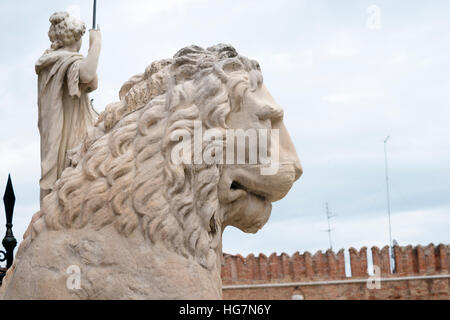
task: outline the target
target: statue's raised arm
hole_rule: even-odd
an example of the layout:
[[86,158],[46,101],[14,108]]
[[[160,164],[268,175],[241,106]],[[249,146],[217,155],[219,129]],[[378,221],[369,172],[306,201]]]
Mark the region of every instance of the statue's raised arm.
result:
[[36,72],[38,76],[38,96],[39,118],[38,125],[41,137],[41,204],[43,198],[50,193],[64,169],[70,165],[70,160],[68,156],[68,151],[77,147],[84,139],[89,128],[95,124],[98,115],[92,107],[87,93],[97,90],[98,84],[97,69],[101,46],[101,34],[99,30],[90,30],[90,45],[87,57],[83,57],[79,52],[82,44],[82,37],[86,30],[85,24],[81,21],[65,12],[56,12],[50,18],[51,26],[48,34],[51,42],[51,48],[46,51],[36,63]]

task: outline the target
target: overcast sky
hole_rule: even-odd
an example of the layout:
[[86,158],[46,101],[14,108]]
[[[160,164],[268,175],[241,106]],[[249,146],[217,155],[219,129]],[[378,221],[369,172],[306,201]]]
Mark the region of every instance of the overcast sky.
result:
[[[206,47],[219,43],[231,43],[241,54],[260,61],[266,85],[276,100],[285,110],[285,120],[304,168],[304,174],[286,198],[274,205],[271,220],[257,235],[247,235],[231,227],[224,233],[224,252],[244,254],[325,250],[329,248],[325,207],[327,201],[336,217],[332,219],[332,238],[335,249],[376,245],[380,247],[389,243],[383,144],[385,136],[393,136],[388,144],[391,191],[393,237],[401,244],[450,243],[450,34],[450,1],[382,1],[348,0],[344,1],[258,0],[235,1],[169,0],[98,0],[98,19],[103,35],[103,46],[99,69],[100,87],[91,95],[99,112],[108,104],[117,100],[120,86],[133,75],[142,72],[154,60],[171,57],[182,47],[193,44]],[[0,193],[6,184],[7,174],[11,171],[17,199],[14,222],[14,234],[20,240],[32,216],[39,208],[39,189],[40,167],[37,95],[37,77],[34,71],[35,62],[50,44],[47,35],[52,12],[68,10],[79,15],[90,27],[92,19],[92,0],[25,1],[1,0],[0,9]],[[375,4],[381,13],[379,22],[367,9]],[[87,53],[88,36],[85,35],[82,53]],[[4,215],[1,209],[0,224],[4,225]]]

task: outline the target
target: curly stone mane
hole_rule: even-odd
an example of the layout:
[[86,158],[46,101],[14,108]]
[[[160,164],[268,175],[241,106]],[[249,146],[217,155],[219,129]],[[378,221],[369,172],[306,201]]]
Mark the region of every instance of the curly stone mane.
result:
[[[110,104],[100,116],[97,124],[89,134],[71,167],[65,170],[49,196],[45,198],[41,212],[47,228],[53,230],[90,227],[98,230],[112,224],[117,231],[127,237],[137,230],[153,243],[160,243],[170,250],[187,257],[192,257],[209,270],[217,263],[221,242],[221,215],[217,188],[221,173],[221,165],[195,165],[175,164],[171,158],[171,151],[178,142],[171,138],[181,132],[194,133],[194,121],[202,121],[205,129],[216,128],[225,132],[227,115],[241,106],[241,99],[247,89],[254,90],[263,83],[259,63],[239,55],[232,46],[220,44],[207,49],[191,46],[182,49],[171,59],[154,62],[145,72],[132,78],[120,89],[120,102]],[[33,237],[39,232],[34,228]],[[212,145],[203,145],[204,150]]]

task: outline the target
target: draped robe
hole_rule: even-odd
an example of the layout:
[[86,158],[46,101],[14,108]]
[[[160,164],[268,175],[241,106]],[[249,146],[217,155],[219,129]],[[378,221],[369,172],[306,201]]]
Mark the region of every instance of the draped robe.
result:
[[56,51],[48,50],[37,62],[35,68],[38,75],[38,98],[39,118],[38,125],[41,137],[41,178],[40,182],[41,194],[41,199],[51,192],[55,183],[61,176],[63,170],[71,164],[68,155],[68,151],[79,146],[85,138],[88,129],[94,125],[98,115],[91,106],[88,94],[96,85],[97,78],[90,83],[85,84],[80,81],[80,63],[83,58],[82,54],[61,50]]

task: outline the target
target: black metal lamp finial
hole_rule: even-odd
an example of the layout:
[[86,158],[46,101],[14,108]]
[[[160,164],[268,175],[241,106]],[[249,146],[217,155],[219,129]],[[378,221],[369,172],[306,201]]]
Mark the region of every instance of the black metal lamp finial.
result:
[[7,224],[12,224],[13,211],[14,209],[15,203],[15,199],[16,201],[14,190],[12,184],[11,177],[9,174],[7,184],[4,196],[3,198],[5,209],[6,218]]
[[[7,261],[6,269],[9,269],[12,265],[14,257],[13,253],[15,248],[17,244],[17,241],[14,236],[12,231],[13,223],[12,225],[13,213],[15,204],[15,200],[16,200],[12,183],[10,174],[9,176],[5,192],[3,199],[5,208],[6,222],[6,234],[2,242],[6,252],[0,252],[4,257],[3,259],[0,259],[0,261]],[[2,274],[0,276],[2,279]]]

